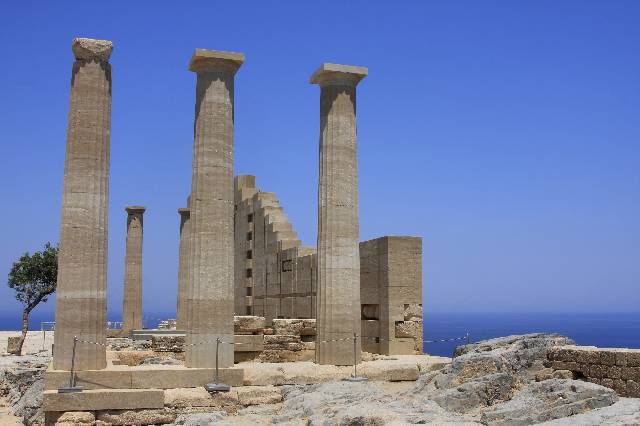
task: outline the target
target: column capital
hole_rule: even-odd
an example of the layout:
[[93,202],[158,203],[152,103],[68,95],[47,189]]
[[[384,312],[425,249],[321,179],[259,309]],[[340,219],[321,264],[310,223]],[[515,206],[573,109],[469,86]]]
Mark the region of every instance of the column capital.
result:
[[189,70],[198,73],[226,71],[235,74],[244,61],[244,54],[235,52],[231,52],[212,50],[202,49],[196,48],[189,64]]
[[364,78],[368,75],[368,69],[365,67],[327,63],[323,63],[313,74],[310,79],[310,84],[319,84],[320,86],[335,85],[351,85],[355,86]]
[[125,209],[125,210],[128,214],[129,215],[139,214],[141,215],[146,211],[146,207],[142,206],[127,206]]
[[179,208],[178,211],[179,214],[184,217],[185,216],[189,216],[190,214],[190,208]]
[[77,61],[78,60],[94,60],[103,62],[107,62],[109,59],[113,49],[113,43],[108,40],[100,40],[85,38],[74,38],[72,44],[72,50]]

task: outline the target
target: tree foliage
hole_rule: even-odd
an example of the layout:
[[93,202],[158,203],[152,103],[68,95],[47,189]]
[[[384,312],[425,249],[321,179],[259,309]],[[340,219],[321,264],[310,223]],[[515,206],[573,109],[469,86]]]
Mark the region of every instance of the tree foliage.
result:
[[25,311],[29,312],[41,302],[46,302],[49,295],[56,291],[57,279],[58,253],[58,247],[53,247],[50,243],[46,243],[44,249],[40,252],[36,252],[31,255],[28,252],[21,256],[19,260],[13,264],[8,279],[8,286],[16,291],[15,298],[22,303]]

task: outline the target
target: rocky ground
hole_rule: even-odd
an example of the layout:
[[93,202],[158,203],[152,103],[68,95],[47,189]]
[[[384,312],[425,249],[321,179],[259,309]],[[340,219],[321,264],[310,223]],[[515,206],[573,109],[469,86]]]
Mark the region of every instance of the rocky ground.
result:
[[[241,424],[305,424],[374,425],[397,424],[524,425],[535,424],[558,425],[640,425],[640,399],[620,398],[612,389],[573,378],[571,372],[553,371],[545,367],[547,351],[550,347],[574,343],[569,339],[558,335],[532,334],[494,339],[458,348],[451,363],[439,370],[422,374],[417,381],[388,382],[378,381],[355,383],[336,381],[304,386],[278,386],[277,398],[266,398],[256,405],[228,407],[222,412],[213,407],[202,412],[172,412],[166,407],[166,419],[176,425]],[[44,354],[19,357],[0,357],[0,392],[11,411],[28,423],[38,423],[41,419],[40,407],[42,383],[41,374],[49,356]],[[2,417],[4,413],[0,408],[0,423],[15,421],[15,417]],[[109,424],[97,421],[93,424]]]

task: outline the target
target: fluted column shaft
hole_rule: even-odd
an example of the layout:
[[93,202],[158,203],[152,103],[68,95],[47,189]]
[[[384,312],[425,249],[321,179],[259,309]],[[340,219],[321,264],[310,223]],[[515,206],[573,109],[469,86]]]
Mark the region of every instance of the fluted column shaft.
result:
[[[223,342],[232,343],[234,339],[233,324],[234,269],[233,260],[234,249],[233,230],[233,146],[234,76],[244,59],[242,54],[197,49],[190,63],[190,70],[197,73],[191,204],[191,226],[190,259],[192,279],[187,302],[190,306],[187,335],[186,363],[188,367],[215,367],[216,338],[220,338]],[[219,367],[233,367],[234,353],[233,344],[221,344],[219,354]]]
[[146,209],[141,206],[130,206],[125,209],[127,213],[127,230],[125,264],[125,273],[123,307],[123,329],[126,333],[132,330],[138,330],[143,328],[142,317],[142,256],[143,234],[143,215]]
[[[358,201],[357,153],[356,136],[356,85],[366,74],[366,69],[325,64],[312,76],[312,82],[321,85],[320,114],[320,150],[318,208],[317,279],[317,329],[316,362],[320,364],[354,365],[354,334],[359,337],[361,329]],[[355,362],[359,362],[361,342],[356,343]]]
[[188,313],[187,294],[189,290],[189,258],[191,225],[190,218],[190,208],[182,208],[177,211],[180,215],[180,232],[179,255],[178,289],[177,306],[177,313],[176,317],[177,323],[177,329],[182,330],[188,330]]
[[53,363],[55,369],[71,369],[73,336],[99,344],[77,343],[75,366],[76,370],[103,369],[106,365],[106,311],[107,227],[111,110],[111,67],[108,61],[113,45],[108,41],[84,39],[74,39],[73,50],[76,60],[73,65],[65,160],[56,300],[56,316],[55,347]]

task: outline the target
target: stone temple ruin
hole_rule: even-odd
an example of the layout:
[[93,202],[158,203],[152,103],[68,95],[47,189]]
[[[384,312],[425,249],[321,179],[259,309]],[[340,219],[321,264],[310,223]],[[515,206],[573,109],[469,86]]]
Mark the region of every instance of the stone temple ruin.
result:
[[[156,350],[184,351],[184,365],[129,366],[108,349],[106,324],[107,248],[111,98],[111,41],[78,38],[73,41],[73,64],[65,163],[53,364],[46,373],[44,407],[49,412],[163,408],[167,389],[201,387],[211,382],[218,366],[219,381],[235,387],[256,383],[245,360],[273,361],[314,360],[318,374],[321,367],[350,366],[364,362],[365,354],[403,355],[422,354],[422,240],[418,237],[386,236],[369,241],[359,242],[356,124],[356,86],[368,74],[367,68],[325,63],[311,76],[311,83],[320,85],[320,170],[318,194],[318,238],[316,247],[303,247],[274,193],[260,191],[253,176],[233,176],[234,78],[244,61],[244,54],[196,49],[188,68],[196,74],[196,99],[191,187],[186,207],[180,208],[180,239],[176,329],[164,337],[149,331]],[[142,332],[142,246],[144,206],[128,206],[123,315],[123,333],[131,335]],[[396,374],[383,369],[382,375]]]
[[[278,318],[316,319],[317,291],[317,255],[315,247],[303,247],[274,194],[260,191],[256,186],[254,176],[237,176],[235,180],[235,313],[262,316],[268,321]],[[422,351],[422,314],[421,309],[422,289],[422,253],[421,238],[389,236],[359,243],[359,290],[360,308],[357,313],[357,319],[360,323],[363,350],[372,353],[387,354],[409,354]]]

